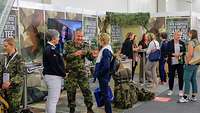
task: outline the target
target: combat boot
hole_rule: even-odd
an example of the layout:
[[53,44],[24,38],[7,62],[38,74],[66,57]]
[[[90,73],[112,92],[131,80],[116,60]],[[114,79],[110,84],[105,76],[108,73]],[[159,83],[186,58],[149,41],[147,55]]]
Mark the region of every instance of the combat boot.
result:
[[70,112],[68,113],[75,113],[75,108],[70,108]]
[[93,113],[95,112],[91,109],[93,108],[87,108],[87,113]]

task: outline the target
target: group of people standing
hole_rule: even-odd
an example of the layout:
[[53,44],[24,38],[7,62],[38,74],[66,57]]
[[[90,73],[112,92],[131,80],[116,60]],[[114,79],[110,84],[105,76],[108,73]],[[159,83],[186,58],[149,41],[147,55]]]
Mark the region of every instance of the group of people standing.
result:
[[[89,79],[86,75],[85,63],[85,59],[92,60],[96,60],[94,75],[94,83],[97,78],[98,80],[102,95],[106,113],[112,113],[111,102],[108,95],[109,89],[109,84],[111,77],[109,73],[110,71],[110,63],[113,57],[113,53],[112,48],[109,43],[110,41],[110,36],[105,33],[100,34],[98,37],[100,48],[96,50],[92,50],[88,45],[83,42],[83,32],[79,30],[75,31],[74,39],[65,43],[63,57],[56,48],[56,46],[59,42],[59,32],[51,28],[46,35],[47,43],[43,53],[43,64],[44,68],[43,71],[44,79],[47,85],[48,91],[48,96],[46,106],[46,113],[56,113],[56,106],[60,96],[62,80],[64,79],[67,92],[68,106],[70,109],[70,113],[74,113],[76,105],[75,101],[76,99],[76,90],[79,86],[84,96],[84,102],[87,108],[87,113],[94,113],[93,108],[92,93],[90,90]],[[156,70],[157,64],[159,62],[160,78],[162,84],[167,81],[165,69],[165,63],[167,63],[169,68],[168,78],[169,76],[169,89],[168,96],[173,94],[174,79],[177,71],[178,77],[180,102],[187,102],[190,100],[195,101],[197,93],[197,82],[196,78],[198,66],[197,64],[191,64],[190,62],[197,54],[195,47],[199,44],[197,30],[190,30],[188,34],[190,40],[187,44],[181,40],[181,32],[174,32],[174,38],[170,40],[167,39],[167,34],[162,32],[160,36],[162,40],[161,44],[156,40],[156,36],[152,33],[144,34],[138,45],[134,42],[137,37],[134,33],[128,33],[125,41],[122,46],[121,53],[125,55],[132,60],[133,73],[132,80],[134,79],[134,74],[137,63],[141,57],[146,57],[146,61],[141,60],[140,65],[140,69],[145,64],[146,79],[148,83],[151,83],[156,86],[158,84],[157,79],[157,74]],[[5,96],[6,101],[9,103],[10,107],[8,111],[10,113],[17,113],[20,107],[22,95],[24,68],[24,61],[21,55],[18,54],[16,47],[16,43],[14,38],[6,38],[3,43],[5,52],[7,53],[6,57],[0,62],[1,86],[0,93]],[[152,61],[151,62],[147,56],[156,50],[161,50],[161,57],[159,61]],[[140,49],[147,49],[146,55],[140,53]],[[142,75],[142,70],[140,70],[140,77],[139,82],[143,82]],[[189,99],[190,91],[190,83],[192,86],[192,95]],[[183,92],[183,84],[185,86]]]
[[[105,33],[100,34],[98,38],[100,49],[96,49],[92,50],[84,41],[84,36],[83,32],[79,30],[75,31],[73,40],[69,41],[64,44],[64,52],[62,56],[56,46],[59,42],[59,32],[54,29],[49,29],[46,35],[47,42],[43,52],[43,65],[44,67],[43,72],[44,80],[47,86],[48,91],[48,95],[46,105],[46,113],[56,113],[56,106],[59,100],[61,92],[62,81],[65,81],[64,85],[67,91],[68,106],[70,109],[70,113],[75,113],[75,109],[76,105],[75,101],[76,99],[76,91],[78,87],[80,88],[84,97],[84,102],[87,109],[87,113],[94,113],[93,108],[92,110],[93,104],[92,93],[90,89],[89,80],[85,67],[85,59],[92,60],[96,59],[95,74],[94,73],[95,80],[98,79],[102,95],[106,113],[112,113],[111,102],[107,95],[108,93],[110,77],[109,70],[110,72],[110,63],[112,58],[113,52],[111,47],[109,44],[110,40],[110,36]],[[14,38],[6,38],[3,43],[4,51],[6,52],[5,59],[3,57],[3,61],[0,62],[0,79],[1,85],[0,92],[1,96],[4,96],[9,105],[8,113],[19,113],[22,97],[24,76],[25,74],[25,62],[22,57],[18,52],[16,47],[16,43]]]
[[98,42],[102,49],[96,50],[92,50],[88,45],[83,42],[83,32],[79,30],[75,31],[75,35],[73,40],[69,41],[64,44],[64,53],[62,57],[56,49],[56,45],[59,41],[59,33],[55,30],[50,30],[47,34],[48,42],[43,55],[43,63],[44,69],[43,73],[48,89],[48,94],[46,112],[49,113],[56,113],[56,105],[59,99],[60,95],[61,87],[61,83],[62,79],[65,79],[65,87],[67,91],[68,106],[70,109],[70,113],[74,113],[76,105],[75,101],[76,99],[76,90],[79,86],[81,90],[84,97],[84,102],[87,108],[87,113],[94,113],[92,107],[93,105],[92,94],[90,90],[89,79],[86,75],[87,75],[85,64],[85,57],[89,60],[95,60],[96,58],[95,75],[94,73],[95,80],[98,79],[103,99],[105,106],[105,113],[112,113],[111,104],[107,94],[109,86],[110,76],[109,72],[110,70],[110,64],[112,57],[113,52],[111,47],[109,44],[110,40],[110,36],[105,33],[99,35]]
[[[143,34],[142,39],[139,43],[140,44],[136,45],[136,38],[137,38],[135,34],[131,32],[127,34],[127,36],[122,46],[121,53],[126,56],[130,59],[132,59],[132,79],[133,81],[136,65],[137,67],[138,57],[140,60],[140,65],[139,82],[143,84],[143,78],[142,71],[145,71],[145,80],[149,83],[154,87],[158,86],[157,73],[157,67],[159,67],[160,82],[160,84],[164,84],[167,82],[167,78],[168,78],[169,88],[168,94],[169,96],[173,94],[174,80],[177,74],[178,74],[179,96],[179,101],[182,102],[188,102],[188,97],[190,90],[190,82],[192,86],[192,96],[191,100],[196,100],[197,89],[197,85],[196,74],[198,66],[197,64],[191,64],[189,63],[192,58],[193,58],[195,53],[194,48],[199,44],[197,32],[196,30],[190,30],[188,33],[189,42],[183,42],[181,39],[181,32],[177,31],[173,33],[173,39],[169,40],[167,34],[168,33],[162,33],[160,34],[161,42],[156,41],[158,37],[157,37],[152,33]],[[149,59],[149,55],[157,50],[160,50],[160,60],[156,61],[152,61]],[[146,55],[144,56],[143,55],[140,51],[142,49],[146,49]],[[166,68],[166,63],[168,66],[168,73],[167,75]],[[145,62],[141,59],[145,56]],[[144,62],[146,67],[143,67]],[[158,65],[159,62],[159,66]]]

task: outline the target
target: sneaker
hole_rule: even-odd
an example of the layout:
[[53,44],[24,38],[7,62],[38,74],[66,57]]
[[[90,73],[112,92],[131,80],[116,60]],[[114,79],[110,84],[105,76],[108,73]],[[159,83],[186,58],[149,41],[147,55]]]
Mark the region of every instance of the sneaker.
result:
[[179,91],[179,96],[182,97],[183,97],[184,94],[182,90]]
[[195,101],[193,102],[197,101],[197,100],[196,96],[192,96],[189,100],[191,101]]
[[187,103],[189,101],[187,97],[186,100],[184,97],[180,97],[178,101],[180,103]]
[[167,95],[170,96],[174,93],[173,92],[172,90],[169,90]]

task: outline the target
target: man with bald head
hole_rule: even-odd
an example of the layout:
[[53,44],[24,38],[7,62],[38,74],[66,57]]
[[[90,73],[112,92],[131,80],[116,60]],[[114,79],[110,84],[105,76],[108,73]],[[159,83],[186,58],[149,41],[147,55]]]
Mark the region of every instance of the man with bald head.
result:
[[90,90],[88,77],[86,76],[85,63],[85,58],[92,60],[92,53],[88,44],[84,43],[83,41],[84,35],[82,31],[79,30],[75,32],[75,36],[73,40],[74,41],[68,41],[64,46],[64,57],[66,65],[66,71],[69,73],[68,76],[65,81],[65,86],[67,90],[68,101],[68,105],[70,109],[70,113],[74,113],[75,111],[76,104],[75,102],[76,94],[76,90],[79,86],[81,90],[84,97],[84,102],[87,108],[87,113],[94,113],[92,109],[93,104],[92,99],[92,94]]
[[183,95],[183,66],[185,62],[184,63],[184,58],[186,50],[185,45],[183,41],[181,41],[181,32],[177,31],[175,32],[174,33],[174,39],[172,39],[172,40],[168,42],[168,57],[169,73],[169,90],[168,94],[169,96],[173,94],[174,79],[176,74],[176,70],[178,74],[179,93],[179,96],[182,97]]

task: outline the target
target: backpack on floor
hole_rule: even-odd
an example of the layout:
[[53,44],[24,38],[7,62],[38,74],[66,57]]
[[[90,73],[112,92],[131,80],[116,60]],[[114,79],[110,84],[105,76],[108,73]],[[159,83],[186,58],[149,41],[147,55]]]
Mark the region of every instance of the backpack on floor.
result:
[[48,92],[46,91],[41,91],[39,88],[35,87],[28,87],[27,90],[27,98],[28,104],[35,102],[39,102],[44,100],[44,99],[48,94]]
[[130,84],[128,83],[121,83],[123,84],[118,84],[118,85],[114,87],[114,102],[113,100],[114,107],[121,109],[125,109],[130,108],[136,103],[137,103],[137,95],[135,90],[131,89]]
[[131,78],[132,74],[130,69],[128,68],[121,68],[117,71],[119,72],[117,72],[112,76],[116,84],[125,82],[129,82]]

